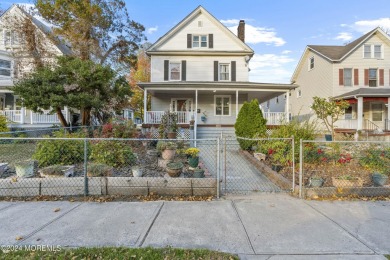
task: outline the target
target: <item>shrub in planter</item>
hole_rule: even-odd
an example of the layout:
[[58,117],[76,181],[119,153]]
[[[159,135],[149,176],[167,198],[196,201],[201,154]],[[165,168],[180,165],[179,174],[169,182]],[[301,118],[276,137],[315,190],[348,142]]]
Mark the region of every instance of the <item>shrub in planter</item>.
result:
[[197,167],[199,163],[199,159],[198,155],[200,151],[198,148],[190,147],[192,148],[188,148],[185,152],[188,156],[188,163],[192,168],[196,168]]
[[15,162],[15,168],[16,174],[18,177],[25,178],[29,178],[34,176],[35,161],[31,161],[29,160],[25,161]]
[[73,174],[74,170],[74,166],[53,165],[52,165],[41,169],[39,170],[41,177],[49,177],[47,178],[54,177],[71,177]]
[[131,146],[123,142],[119,141],[108,141],[98,141],[92,144],[91,151],[90,159],[98,163],[106,164],[110,166],[117,167],[134,164],[136,162],[136,158],[132,151]]
[[[84,140],[44,140],[38,141],[36,150],[32,158],[37,160],[40,167],[43,167],[51,165],[71,165],[79,163],[84,161]],[[53,136],[57,138],[81,138],[85,137],[85,134],[81,132],[71,133],[65,133],[61,131],[53,132]]]
[[193,178],[203,178],[205,177],[204,172],[205,174],[205,170],[200,168],[196,168],[195,170],[194,168],[193,174]]
[[165,160],[173,160],[174,157],[176,153],[177,145],[173,142],[159,141],[157,144],[157,149],[160,153],[161,151],[162,158]]
[[168,163],[167,166],[166,170],[170,177],[176,177],[180,176],[183,167],[184,167],[183,163],[179,162],[171,162],[173,163]]
[[[257,100],[258,99],[254,99],[250,102],[245,102],[241,108],[238,115],[235,125],[234,124],[235,129],[235,133],[237,137],[249,138],[262,137],[266,136],[266,119],[264,119],[263,115],[259,107],[259,104]],[[239,139],[237,139],[242,150],[249,150],[252,146],[256,144],[256,141]]]
[[389,177],[388,176],[388,175],[380,173],[373,173],[372,176],[372,180],[374,184],[374,186],[382,186],[386,185],[387,182]]
[[87,176],[90,177],[103,177],[112,176],[113,172],[113,167],[105,164],[97,163],[89,163],[87,167]]

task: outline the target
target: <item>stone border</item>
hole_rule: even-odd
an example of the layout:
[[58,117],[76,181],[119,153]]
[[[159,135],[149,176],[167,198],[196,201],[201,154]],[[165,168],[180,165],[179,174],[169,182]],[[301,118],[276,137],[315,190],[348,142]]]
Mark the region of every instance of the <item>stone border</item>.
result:
[[386,186],[384,187],[345,187],[341,188],[333,187],[306,188],[303,189],[304,198],[314,199],[316,198],[339,197],[353,196],[364,197],[371,197],[390,196],[390,186]]
[[[247,151],[239,150],[240,154],[244,156],[245,158],[246,159],[272,182],[283,190],[291,190],[292,188],[292,181],[289,180],[282,175],[273,170],[268,166],[264,163],[258,160]],[[298,194],[299,190],[299,186],[295,184],[294,194]]]
[[[217,192],[217,182],[216,178],[163,178],[141,177],[88,177],[88,195],[152,195],[150,194],[174,196],[180,195],[201,196],[216,196]],[[84,177],[73,177],[69,178],[42,178],[16,179],[0,179],[0,197],[27,197],[44,195],[51,196],[84,196]]]

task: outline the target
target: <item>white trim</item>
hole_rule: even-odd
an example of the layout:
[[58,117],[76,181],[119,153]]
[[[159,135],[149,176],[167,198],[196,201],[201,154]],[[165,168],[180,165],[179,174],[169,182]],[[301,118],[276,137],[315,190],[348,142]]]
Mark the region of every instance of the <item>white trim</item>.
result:
[[[214,95],[214,116],[219,116],[226,117],[231,116],[231,95]],[[223,112],[223,98],[229,98],[229,113],[228,115],[224,115]],[[222,109],[221,113],[222,113],[221,115],[217,115],[216,112],[216,98],[222,98]]]
[[[169,87],[163,88],[157,88],[149,87],[146,89],[151,90],[167,90],[178,91],[178,90],[182,91],[201,90],[205,90],[213,92],[214,90],[221,91],[234,91],[237,89],[235,88],[211,88],[213,87],[207,88],[184,88],[186,89],[179,88],[181,89]],[[289,89],[251,89],[239,88],[240,91],[246,91],[251,92],[249,91],[258,92],[285,92],[291,90]]]
[[[349,87],[353,87],[354,86],[354,82],[352,81],[354,81],[353,68],[343,68],[343,86],[349,88]],[[345,78],[346,73],[344,72],[347,70],[351,70],[351,85],[347,86],[346,84],[345,86],[345,82],[346,76]]]
[[[170,110],[173,112],[178,112],[177,107],[177,100],[187,100],[185,101],[190,100],[191,102],[191,107],[187,107],[188,106],[188,102],[186,105],[186,108],[187,110],[185,111],[189,112],[193,111],[193,105],[194,107],[193,98],[171,98],[170,105]],[[176,103],[175,110],[172,109],[172,101],[176,101]]]
[[[231,63],[219,63],[218,61],[218,81],[224,82],[229,81],[231,81]],[[222,80],[221,77],[221,65],[227,65],[228,67],[228,76],[229,76],[227,80]]]
[[[384,59],[384,48],[383,43],[367,43],[363,44],[363,59],[373,59],[380,60]],[[380,46],[381,50],[381,56],[379,57],[375,57],[375,46]],[[370,57],[365,57],[365,46],[370,46]]]
[[[205,49],[209,48],[209,36],[206,34],[193,34],[192,37],[192,48],[197,49]],[[197,37],[195,36],[199,37],[199,42],[198,40],[199,45],[198,47],[194,47],[194,37]],[[201,42],[201,37],[206,37],[206,46],[201,46],[202,40]]]
[[[169,81],[181,81],[182,77],[182,62],[180,61],[169,61]],[[171,76],[171,64],[179,64],[179,79],[172,79]]]

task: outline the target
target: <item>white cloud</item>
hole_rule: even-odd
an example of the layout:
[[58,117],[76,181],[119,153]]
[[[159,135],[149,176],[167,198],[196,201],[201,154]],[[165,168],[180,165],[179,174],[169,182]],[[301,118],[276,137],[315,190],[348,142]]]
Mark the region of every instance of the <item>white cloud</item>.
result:
[[[264,43],[268,45],[281,46],[285,44],[287,42],[282,38],[277,36],[277,34],[273,28],[259,27],[253,26],[247,23],[246,22],[245,29],[245,42],[251,44],[253,44]],[[219,20],[226,26],[228,26],[228,29],[232,31],[235,34],[237,34],[237,27],[239,23],[239,19],[230,19],[228,20]]]
[[291,76],[293,72],[293,67],[291,63],[295,61],[294,59],[286,55],[266,54],[255,54],[251,60],[249,66],[251,70],[249,74],[250,81],[258,82],[277,83],[289,83]]
[[285,50],[280,53],[284,54],[288,54],[292,52],[291,50]]
[[334,39],[338,40],[347,41],[351,40],[353,37],[353,35],[351,33],[347,32],[340,32]]
[[356,31],[363,33],[367,33],[368,31],[372,30],[377,27],[380,27],[386,31],[390,31],[390,18],[377,18],[379,19],[369,20],[363,20],[357,21],[350,25],[348,26],[351,28]]
[[152,34],[158,30],[158,26],[154,26],[156,27],[151,27],[147,29],[147,33],[150,34]]

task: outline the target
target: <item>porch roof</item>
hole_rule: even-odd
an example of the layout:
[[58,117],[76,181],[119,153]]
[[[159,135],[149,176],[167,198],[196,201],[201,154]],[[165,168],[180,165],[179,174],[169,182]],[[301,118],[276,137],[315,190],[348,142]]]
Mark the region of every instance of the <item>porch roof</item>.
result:
[[360,88],[343,94],[335,97],[332,99],[348,99],[358,97],[390,97],[390,88],[380,88],[369,87],[365,88]]

